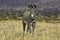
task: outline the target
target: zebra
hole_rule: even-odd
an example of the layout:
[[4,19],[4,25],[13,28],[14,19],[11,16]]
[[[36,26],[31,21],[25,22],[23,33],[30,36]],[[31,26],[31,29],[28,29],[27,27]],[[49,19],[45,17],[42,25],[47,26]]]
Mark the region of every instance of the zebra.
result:
[[30,32],[34,32],[35,28],[36,20],[36,12],[35,7],[36,9],[36,5],[28,5],[29,9],[30,10],[28,10],[23,13],[22,19],[23,29],[24,34],[25,32],[26,28],[25,30],[27,24],[27,32],[32,33]]

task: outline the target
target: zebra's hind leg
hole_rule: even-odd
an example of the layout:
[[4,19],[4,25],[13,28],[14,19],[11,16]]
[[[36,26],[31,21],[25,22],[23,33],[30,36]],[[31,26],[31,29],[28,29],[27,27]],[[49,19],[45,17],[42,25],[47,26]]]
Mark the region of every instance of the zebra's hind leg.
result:
[[25,24],[23,21],[23,33],[25,33],[26,22]]

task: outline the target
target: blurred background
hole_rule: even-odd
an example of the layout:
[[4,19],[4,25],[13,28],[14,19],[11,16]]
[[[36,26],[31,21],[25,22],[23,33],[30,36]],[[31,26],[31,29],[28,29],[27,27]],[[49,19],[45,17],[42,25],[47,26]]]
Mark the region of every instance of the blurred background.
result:
[[54,19],[59,20],[60,18],[60,0],[0,0],[0,20],[4,19],[2,20],[15,19],[21,19],[22,13],[26,10],[28,9],[28,5],[31,4],[36,4],[37,6],[37,11],[38,15],[37,15],[39,20],[40,18],[41,20],[44,19],[50,19],[48,20],[52,19],[56,20]]

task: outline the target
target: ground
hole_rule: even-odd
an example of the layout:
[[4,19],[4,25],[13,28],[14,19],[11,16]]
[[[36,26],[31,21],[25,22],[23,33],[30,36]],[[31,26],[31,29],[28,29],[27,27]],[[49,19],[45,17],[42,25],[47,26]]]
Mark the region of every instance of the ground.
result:
[[0,40],[60,40],[60,23],[53,23],[39,22],[37,21],[34,34],[33,35],[26,33],[23,35],[22,22],[21,20],[4,20],[0,21]]

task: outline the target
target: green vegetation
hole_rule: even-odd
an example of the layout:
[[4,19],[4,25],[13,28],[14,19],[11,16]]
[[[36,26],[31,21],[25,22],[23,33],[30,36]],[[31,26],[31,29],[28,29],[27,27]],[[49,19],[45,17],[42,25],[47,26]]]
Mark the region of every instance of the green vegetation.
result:
[[[50,22],[55,23],[53,22],[58,23],[59,22],[60,24],[60,14],[52,14],[48,13],[48,14],[41,15],[37,15],[37,20],[41,22],[41,21]],[[0,20],[21,20],[22,14],[21,13],[13,12],[0,12]],[[30,12],[26,12],[24,13],[28,13]],[[29,14],[25,14],[23,15],[27,15]]]

